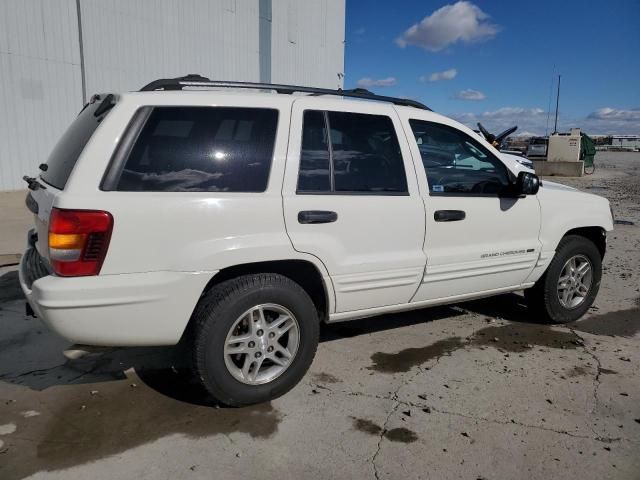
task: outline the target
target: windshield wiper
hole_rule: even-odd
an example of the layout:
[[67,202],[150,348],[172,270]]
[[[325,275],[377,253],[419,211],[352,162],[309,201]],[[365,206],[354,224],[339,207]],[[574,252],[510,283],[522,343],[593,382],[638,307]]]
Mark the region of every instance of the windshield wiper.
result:
[[39,182],[35,177],[30,177],[26,175],[24,177],[23,175],[23,180],[28,184],[28,188],[31,190],[35,191],[41,188],[46,190],[46,187]]

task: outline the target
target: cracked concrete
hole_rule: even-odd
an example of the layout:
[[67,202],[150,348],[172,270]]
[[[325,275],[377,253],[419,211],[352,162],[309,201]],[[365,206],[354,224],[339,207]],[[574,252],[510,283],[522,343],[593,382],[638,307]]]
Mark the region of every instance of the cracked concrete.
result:
[[71,479],[278,478],[430,479],[529,478],[637,479],[640,468],[640,314],[638,273],[640,265],[640,200],[626,187],[637,179],[639,165],[619,162],[597,171],[599,176],[567,181],[581,187],[606,183],[617,217],[635,221],[635,225],[620,225],[610,238],[601,293],[585,320],[566,326],[542,326],[527,312],[520,295],[507,295],[486,300],[326,326],[311,370],[293,391],[272,403],[245,409],[217,408],[185,373],[182,352],[177,348],[116,349],[68,361],[61,355],[68,343],[47,331],[39,320],[25,319],[21,302],[16,298],[13,269],[0,269],[0,283],[9,291],[0,301],[0,426],[12,425],[0,430],[0,479]]

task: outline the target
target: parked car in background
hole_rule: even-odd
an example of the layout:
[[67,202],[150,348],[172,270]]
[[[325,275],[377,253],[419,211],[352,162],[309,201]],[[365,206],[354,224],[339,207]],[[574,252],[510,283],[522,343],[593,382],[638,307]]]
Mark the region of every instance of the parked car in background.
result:
[[529,141],[527,149],[527,157],[535,157],[533,156],[542,157],[547,157],[548,138],[540,137],[532,137]]
[[30,190],[26,202],[36,221],[20,266],[20,282],[30,307],[49,327],[76,344],[107,346],[156,346],[183,343],[190,349],[195,375],[216,399],[231,406],[263,402],[286,393],[301,380],[315,356],[321,322],[336,322],[450,303],[521,290],[542,319],[563,324],[580,318],[593,303],[599,288],[607,233],[614,225],[607,199],[545,181],[458,122],[434,112],[416,101],[377,96],[363,90],[339,91],[272,85],[215,82],[196,76],[154,81],[139,92],[94,95],[59,141],[37,178],[26,177]]

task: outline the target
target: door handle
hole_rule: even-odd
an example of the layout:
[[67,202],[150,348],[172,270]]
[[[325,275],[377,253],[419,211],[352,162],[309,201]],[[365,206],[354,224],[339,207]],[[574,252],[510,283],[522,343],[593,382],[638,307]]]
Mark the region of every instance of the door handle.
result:
[[301,224],[312,224],[331,223],[337,221],[338,217],[337,213],[332,211],[312,210],[307,211],[300,211],[298,214],[298,222]]
[[464,220],[466,216],[466,212],[459,210],[439,210],[434,212],[434,220],[437,222],[447,222]]

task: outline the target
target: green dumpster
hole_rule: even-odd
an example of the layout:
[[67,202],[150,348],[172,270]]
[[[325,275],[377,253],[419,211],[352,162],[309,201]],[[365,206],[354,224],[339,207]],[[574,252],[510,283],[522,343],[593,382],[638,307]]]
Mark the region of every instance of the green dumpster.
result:
[[587,135],[581,132],[581,139],[580,158],[584,163],[585,173],[593,173],[586,170],[594,168],[594,159],[596,152],[594,141]]

